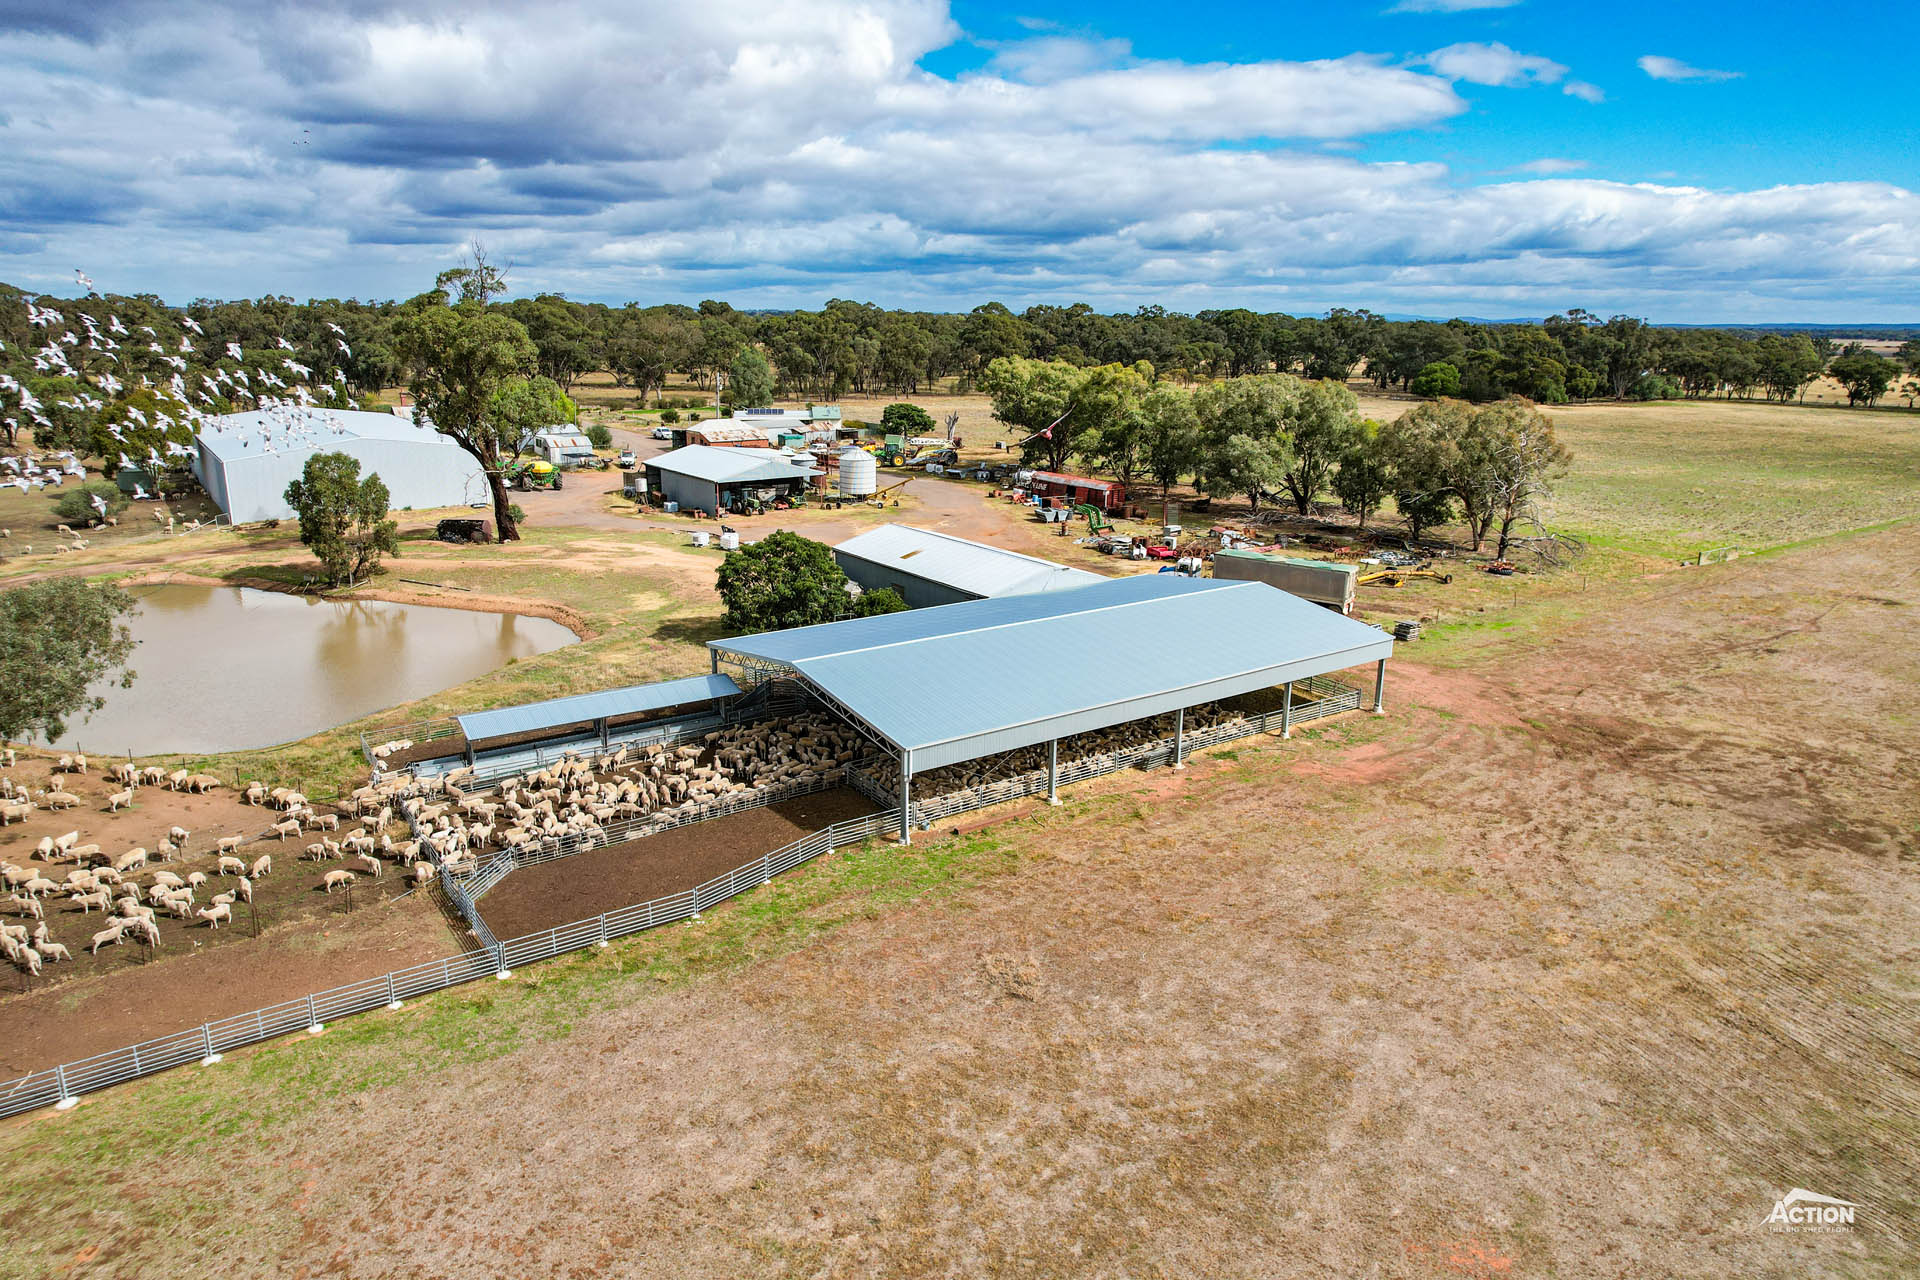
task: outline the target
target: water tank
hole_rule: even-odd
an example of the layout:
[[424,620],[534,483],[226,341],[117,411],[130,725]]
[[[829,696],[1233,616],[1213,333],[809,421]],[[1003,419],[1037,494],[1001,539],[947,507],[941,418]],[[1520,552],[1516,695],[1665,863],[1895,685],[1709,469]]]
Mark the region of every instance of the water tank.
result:
[[839,487],[842,494],[855,497],[863,497],[873,494],[877,488],[877,467],[873,456],[865,451],[856,447],[850,446],[839,453]]
[[739,549],[740,542],[738,532],[724,531],[719,535],[718,544],[723,551],[735,551]]
[[703,548],[708,546],[710,536],[708,532],[704,530],[698,530],[691,533],[692,543],[693,546]]
[[677,514],[679,509],[679,505],[676,501],[668,500],[663,505],[663,510],[669,514]]

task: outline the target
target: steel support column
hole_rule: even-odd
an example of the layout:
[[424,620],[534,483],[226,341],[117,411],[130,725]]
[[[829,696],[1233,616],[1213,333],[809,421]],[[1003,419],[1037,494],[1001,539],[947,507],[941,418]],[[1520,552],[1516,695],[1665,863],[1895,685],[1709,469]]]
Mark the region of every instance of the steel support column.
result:
[[1384,691],[1386,675],[1386,659],[1380,659],[1377,664],[1375,689],[1374,714],[1379,715],[1384,715]]
[[1176,770],[1185,769],[1184,752],[1184,707],[1176,710],[1176,730],[1172,765]]
[[900,757],[901,769],[900,784],[900,843],[910,846],[910,802],[911,752],[903,752]]
[[1058,795],[1058,738],[1049,740],[1048,789],[1048,804],[1057,807],[1061,802]]
[[1290,739],[1291,733],[1293,683],[1289,681],[1284,685],[1283,694],[1283,739]]

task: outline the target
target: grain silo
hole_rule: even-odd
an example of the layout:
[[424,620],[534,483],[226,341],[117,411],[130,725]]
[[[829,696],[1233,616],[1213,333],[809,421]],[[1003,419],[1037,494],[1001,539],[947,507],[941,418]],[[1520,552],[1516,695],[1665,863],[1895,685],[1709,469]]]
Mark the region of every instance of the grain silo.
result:
[[877,490],[877,468],[874,456],[859,447],[849,446],[838,454],[839,491],[842,495],[848,497],[864,497],[872,495]]

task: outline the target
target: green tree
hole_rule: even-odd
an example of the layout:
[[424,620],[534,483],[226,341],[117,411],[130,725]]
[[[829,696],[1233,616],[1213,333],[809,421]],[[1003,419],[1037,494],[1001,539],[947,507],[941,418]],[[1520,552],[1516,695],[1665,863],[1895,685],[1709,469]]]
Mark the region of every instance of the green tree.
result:
[[1299,514],[1306,515],[1330,482],[1340,457],[1354,441],[1360,422],[1357,397],[1344,383],[1324,380],[1303,384],[1295,397],[1286,418],[1292,453],[1282,481]]
[[1454,514],[1454,500],[1447,471],[1459,434],[1465,430],[1471,407],[1457,400],[1444,400],[1418,405],[1387,426],[1381,433],[1381,448],[1391,470],[1395,506],[1413,541],[1418,542],[1428,530],[1448,522]]
[[1896,362],[1871,351],[1860,351],[1835,358],[1827,370],[1846,390],[1850,406],[1871,405],[1884,395],[1901,368]]
[[718,567],[717,589],[725,608],[723,626],[734,635],[807,626],[834,620],[854,610],[845,578],[826,545],[787,531],[778,531],[727,556]]
[[1819,377],[1825,365],[1806,335],[1767,335],[1756,341],[1754,353],[1759,382],[1768,398],[1784,403],[1794,399],[1806,385]]
[[1445,361],[1437,361],[1425,365],[1412,380],[1409,388],[1412,394],[1428,398],[1457,398],[1461,392],[1461,371],[1455,364]]
[[76,715],[87,716],[104,705],[104,698],[91,690],[105,686],[130,687],[135,674],[125,668],[136,643],[123,619],[137,608],[132,596],[112,584],[94,584],[79,578],[57,578],[13,588],[0,593],[0,740],[25,741],[38,736],[50,741],[65,735],[68,719]]
[[577,423],[577,404],[553,381],[543,375],[529,379],[517,379],[504,383],[490,396],[487,412],[503,440],[513,440],[512,449],[503,451],[516,456],[531,447],[532,438],[545,427]]
[[935,423],[931,415],[921,406],[908,402],[897,402],[887,405],[883,410],[881,421],[885,433],[907,436],[931,436],[935,430]]
[[1095,431],[1082,425],[1074,411],[1076,398],[1085,386],[1088,372],[1060,362],[1039,361],[1020,356],[998,357],[987,364],[978,386],[992,398],[995,419],[1028,434],[1020,445],[1023,457],[1056,472],[1064,469],[1072,455],[1089,452],[1096,443]]
[[54,507],[55,513],[64,521],[70,523],[92,523],[107,515],[117,515],[130,505],[130,499],[119,490],[117,484],[97,481],[64,488]]
[[1356,427],[1353,437],[1340,455],[1338,469],[1332,479],[1332,488],[1344,507],[1357,517],[1359,527],[1364,529],[1368,521],[1384,502],[1392,487],[1393,473],[1380,422],[1365,420]]
[[592,423],[585,428],[584,433],[592,447],[598,450],[608,450],[612,448],[614,441],[610,428],[600,423]]
[[1141,405],[1141,448],[1144,471],[1160,485],[1163,508],[1170,499],[1170,487],[1202,466],[1205,454],[1204,441],[1194,408],[1192,394],[1182,388],[1163,383],[1148,393]]
[[519,538],[502,472],[504,454],[509,461],[517,451],[524,423],[496,420],[491,411],[496,393],[533,370],[537,353],[523,326],[503,314],[492,313],[473,301],[449,306],[442,295],[428,294],[408,305],[413,309],[395,325],[396,348],[411,370],[409,389],[416,403],[416,413],[476,459],[488,481],[499,539],[505,543]]
[[1255,512],[1264,493],[1279,487],[1291,460],[1291,439],[1288,423],[1300,394],[1301,382],[1290,375],[1272,374],[1232,379],[1205,387],[1194,396],[1194,409],[1203,433],[1205,454],[1201,469],[1200,486],[1209,494],[1246,493]]
[[1570,468],[1571,451],[1557,439],[1551,419],[1529,402],[1515,400],[1493,405],[1477,414],[1479,428],[1491,439],[1492,458],[1487,475],[1490,497],[1489,505],[1497,531],[1496,557],[1505,560],[1521,525],[1544,529],[1543,503],[1551,494],[1554,481]]
[[735,409],[769,407],[774,397],[774,382],[771,368],[765,356],[755,347],[745,346],[732,358],[728,387],[731,397],[730,402]]
[[381,554],[397,554],[397,524],[388,518],[390,491],[376,473],[361,479],[359,460],[344,452],[310,454],[304,463],[302,477],[288,484],[284,498],[298,515],[301,540],[320,561],[332,585],[350,584],[377,569]]
[[903,597],[897,589],[889,587],[865,591],[853,602],[853,614],[860,617],[873,616],[906,611],[908,607]]

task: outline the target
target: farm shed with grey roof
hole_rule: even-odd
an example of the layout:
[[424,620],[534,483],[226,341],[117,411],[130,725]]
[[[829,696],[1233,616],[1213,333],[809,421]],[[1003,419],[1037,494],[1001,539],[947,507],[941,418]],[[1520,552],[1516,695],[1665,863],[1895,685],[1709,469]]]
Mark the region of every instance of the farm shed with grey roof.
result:
[[1064,590],[1103,582],[1102,576],[1046,560],[943,533],[897,524],[885,524],[858,534],[833,548],[833,556],[845,575],[865,590],[896,589],[912,609],[986,598]]
[[647,460],[645,467],[649,489],[659,500],[676,502],[684,509],[697,509],[712,514],[736,508],[745,497],[765,498],[804,490],[815,473],[812,468],[796,463],[771,450],[689,445]]
[[[1375,710],[1381,709],[1391,636],[1260,583],[1194,579],[1156,574],[1109,580],[1068,590],[1002,597],[709,642],[713,670],[727,667],[744,686],[780,676],[795,680],[898,757],[901,766],[902,836],[906,836],[912,773],[1072,736],[1375,662]],[[1171,637],[1205,637],[1176,648]]]

